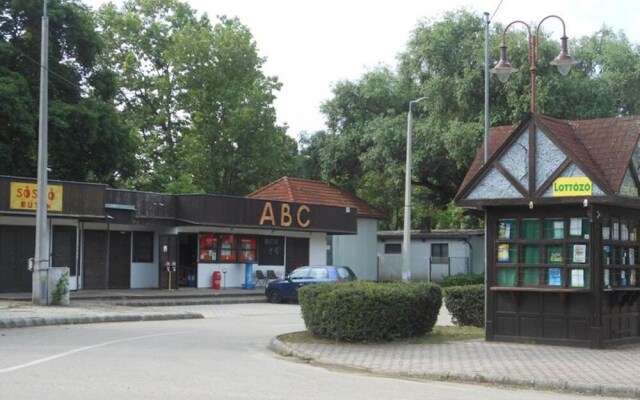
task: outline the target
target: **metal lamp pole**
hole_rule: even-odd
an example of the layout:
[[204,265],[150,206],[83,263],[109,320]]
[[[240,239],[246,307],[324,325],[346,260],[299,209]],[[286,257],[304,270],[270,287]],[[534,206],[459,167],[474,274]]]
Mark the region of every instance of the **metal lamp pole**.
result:
[[426,99],[426,96],[418,99],[410,101],[407,120],[406,166],[405,173],[405,187],[404,224],[402,250],[402,281],[406,282],[410,281],[411,277],[410,258],[411,260],[410,245],[411,208],[411,187],[412,165],[412,131],[413,127],[412,114],[413,105],[421,101]]
[[504,83],[508,80],[511,73],[517,71],[510,63],[507,56],[506,35],[507,30],[513,25],[517,23],[523,24],[527,28],[531,81],[531,113],[537,112],[537,67],[538,55],[539,33],[540,27],[544,21],[550,18],[557,18],[562,23],[563,35],[561,38],[561,50],[559,55],[549,63],[556,66],[562,75],[568,74],[572,65],[578,62],[568,54],[568,48],[565,24],[560,16],[550,15],[541,20],[535,29],[535,36],[532,34],[531,27],[525,22],[518,20],[512,22],[504,29],[500,60],[492,70],[498,77],[499,80]]
[[39,131],[37,177],[37,183],[38,191],[36,209],[36,235],[34,269],[32,277],[32,301],[34,304],[49,305],[48,273],[49,267],[49,233],[47,223],[47,192],[48,136],[48,38],[49,24],[47,12],[47,0],[44,0],[42,21],[41,56],[40,96],[39,109]]

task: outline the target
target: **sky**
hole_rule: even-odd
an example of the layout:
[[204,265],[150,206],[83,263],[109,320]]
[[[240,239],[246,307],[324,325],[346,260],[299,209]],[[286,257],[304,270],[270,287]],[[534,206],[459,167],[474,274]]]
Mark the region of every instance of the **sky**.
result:
[[[186,0],[196,11],[207,13],[213,22],[219,14],[238,18],[253,34],[260,56],[266,58],[263,70],[267,76],[277,76],[283,85],[274,104],[277,112],[278,123],[289,125],[288,134],[296,139],[302,131],[313,133],[326,127],[319,105],[331,98],[333,85],[344,80],[357,80],[366,72],[380,66],[397,67],[397,54],[405,50],[411,32],[421,20],[437,21],[444,12],[463,8],[481,15],[488,11],[493,21],[506,25],[515,20],[522,20],[528,23],[537,23],[549,15],[559,15],[565,22],[569,39],[593,34],[604,25],[625,33],[632,43],[640,44],[640,6],[637,0],[540,0],[534,1],[512,0],[321,0]],[[559,41],[561,34],[561,22],[551,17],[541,27]],[[106,0],[83,0],[90,6],[97,7]]]

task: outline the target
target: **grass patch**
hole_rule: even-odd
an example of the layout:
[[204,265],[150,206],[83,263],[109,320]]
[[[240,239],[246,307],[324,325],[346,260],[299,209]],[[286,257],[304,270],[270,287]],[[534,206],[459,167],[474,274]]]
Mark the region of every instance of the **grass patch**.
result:
[[[436,326],[431,334],[423,336],[397,340],[390,342],[382,342],[385,343],[425,344],[441,344],[456,341],[465,341],[483,339],[485,333],[484,328],[480,328],[468,326]],[[286,343],[319,344],[334,344],[338,341],[328,339],[316,338],[307,331],[300,331],[281,335],[277,338]],[[359,344],[355,343],[348,342],[352,344]]]

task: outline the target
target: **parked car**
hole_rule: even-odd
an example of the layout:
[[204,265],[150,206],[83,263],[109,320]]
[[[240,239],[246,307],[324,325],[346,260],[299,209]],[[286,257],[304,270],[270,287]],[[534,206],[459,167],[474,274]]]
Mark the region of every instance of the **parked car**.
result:
[[322,266],[304,266],[296,269],[283,279],[280,279],[270,282],[265,289],[265,295],[270,302],[277,303],[289,300],[298,301],[298,289],[304,285],[327,282],[343,282],[357,280],[356,276],[350,268],[345,266],[340,266],[324,265]]

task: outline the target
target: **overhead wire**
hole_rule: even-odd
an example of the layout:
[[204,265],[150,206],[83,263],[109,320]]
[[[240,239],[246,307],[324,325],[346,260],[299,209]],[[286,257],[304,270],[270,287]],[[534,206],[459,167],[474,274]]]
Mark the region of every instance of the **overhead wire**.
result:
[[[35,60],[27,54],[21,50],[17,48],[11,43],[8,41],[4,42],[14,51],[41,68],[43,68],[43,66],[39,61]],[[80,90],[84,90],[82,87],[70,81],[64,77],[48,68],[45,68],[49,74],[51,74],[55,76],[59,79],[72,86]]]
[[495,16],[500,8],[504,0],[500,0],[499,4],[498,5],[493,13],[490,18],[490,21],[492,21]]

